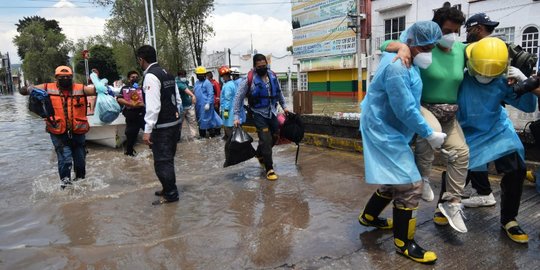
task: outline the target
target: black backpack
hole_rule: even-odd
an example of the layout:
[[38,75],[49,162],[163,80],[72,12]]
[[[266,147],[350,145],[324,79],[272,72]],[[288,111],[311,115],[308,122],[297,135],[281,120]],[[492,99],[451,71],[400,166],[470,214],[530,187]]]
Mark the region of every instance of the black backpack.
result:
[[522,49],[519,45],[513,44],[507,44],[509,55],[511,59],[510,65],[519,69],[524,75],[528,77],[533,74],[533,70],[536,65],[538,59],[537,55],[528,52]]
[[299,149],[300,143],[304,137],[305,128],[300,116],[300,115],[288,112],[286,116],[286,120],[280,130],[280,136],[285,138],[293,142],[297,145],[297,149],[295,163],[296,164],[298,159]]

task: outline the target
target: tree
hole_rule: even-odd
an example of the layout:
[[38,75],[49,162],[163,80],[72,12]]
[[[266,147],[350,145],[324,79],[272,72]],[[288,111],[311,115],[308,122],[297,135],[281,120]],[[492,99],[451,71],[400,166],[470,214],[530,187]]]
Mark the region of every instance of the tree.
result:
[[201,55],[204,43],[211,34],[213,34],[213,30],[205,21],[213,10],[213,0],[197,0],[187,6],[186,15],[184,19],[184,25],[187,35],[188,42],[190,46],[193,62],[198,66],[202,65]]
[[[88,60],[90,70],[91,69],[96,68],[99,72],[99,78],[105,78],[109,81],[109,85],[119,78],[117,67],[112,48],[104,45],[93,45],[89,50],[90,56]],[[84,60],[82,56],[81,52],[76,52],[74,59],[75,63],[75,67],[76,73],[84,75],[85,69],[84,64]]]
[[[200,64],[202,48],[207,37],[212,34],[212,28],[206,24],[205,20],[213,9],[213,0],[154,0],[156,34],[158,57],[160,64],[170,70],[177,70],[190,66],[190,53],[193,62]],[[112,4],[111,17],[106,26],[107,31],[114,40],[110,42],[116,47],[115,41],[132,46],[134,58],[136,49],[142,45],[147,39],[146,18],[144,2],[133,0],[93,0],[94,3],[105,6]]]
[[54,77],[54,69],[60,65],[67,65],[69,59],[68,54],[72,47],[72,43],[66,39],[64,34],[54,29],[47,29],[43,23],[38,21],[34,21],[28,23],[13,40],[18,49],[24,48],[24,55],[22,68],[25,73],[25,78],[34,83],[41,83],[49,81]]
[[[19,34],[22,33],[23,29],[29,25],[33,22],[37,22],[42,24],[44,26],[45,30],[51,30],[57,33],[61,33],[62,29],[59,26],[58,21],[54,20],[48,20],[44,18],[37,16],[33,16],[31,17],[23,17],[23,19],[19,20],[19,23],[14,25],[18,26],[17,27],[17,31]],[[27,49],[27,48],[23,47],[19,47],[17,52],[20,58],[24,60],[25,53]]]

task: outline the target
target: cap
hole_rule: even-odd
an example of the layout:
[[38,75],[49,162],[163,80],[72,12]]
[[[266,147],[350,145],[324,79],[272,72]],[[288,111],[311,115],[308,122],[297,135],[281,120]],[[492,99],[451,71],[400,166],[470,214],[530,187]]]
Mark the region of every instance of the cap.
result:
[[468,28],[479,24],[482,25],[497,27],[499,24],[499,22],[493,21],[484,13],[479,13],[470,17],[465,23],[465,28]]
[[71,68],[67,66],[58,66],[55,70],[55,76],[64,75],[73,75]]

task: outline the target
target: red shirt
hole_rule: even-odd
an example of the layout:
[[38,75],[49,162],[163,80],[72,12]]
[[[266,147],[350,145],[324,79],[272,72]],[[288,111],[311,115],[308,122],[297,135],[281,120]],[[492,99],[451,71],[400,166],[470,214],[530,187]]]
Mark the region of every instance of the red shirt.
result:
[[220,102],[220,97],[221,89],[219,83],[214,79],[213,79],[209,81],[212,83],[214,90],[214,104],[215,106],[219,106]]

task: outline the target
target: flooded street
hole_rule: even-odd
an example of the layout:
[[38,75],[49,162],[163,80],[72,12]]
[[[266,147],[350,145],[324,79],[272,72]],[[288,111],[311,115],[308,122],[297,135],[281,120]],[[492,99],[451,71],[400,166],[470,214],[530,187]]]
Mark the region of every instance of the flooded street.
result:
[[[357,216],[376,187],[363,182],[363,157],[357,153],[342,152],[302,145],[298,165],[294,164],[296,146],[282,145],[274,148],[275,168],[280,177],[275,183],[267,181],[256,159],[229,168],[222,168],[224,142],[218,139],[180,143],[175,162],[180,198],[178,203],[153,206],[154,191],[161,188],[153,170],[151,151],[143,145],[137,145],[138,157],[124,157],[122,149],[112,149],[92,144],[88,144],[87,179],[76,183],[71,190],[60,190],[55,154],[42,120],[28,114],[25,96],[0,96],[0,226],[0,269],[254,269],[283,268],[306,269],[433,269],[538,269],[540,249],[540,197],[530,184],[525,186],[520,217],[523,229],[529,233],[529,245],[520,245],[512,242],[501,232],[498,222],[499,203],[496,207],[467,210],[469,233],[460,234],[447,227],[436,227],[431,220],[435,203],[421,203],[418,215],[417,240],[426,248],[434,249],[440,260],[433,266],[420,265],[397,255],[393,249],[392,232],[363,227],[358,224]],[[441,169],[434,169],[432,176],[433,186],[438,195]],[[495,196],[499,200],[499,185],[494,177]],[[386,209],[382,215],[391,215],[391,209]]]

